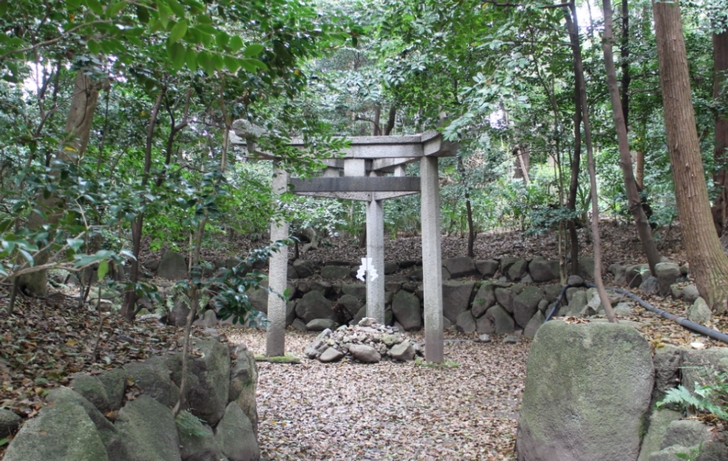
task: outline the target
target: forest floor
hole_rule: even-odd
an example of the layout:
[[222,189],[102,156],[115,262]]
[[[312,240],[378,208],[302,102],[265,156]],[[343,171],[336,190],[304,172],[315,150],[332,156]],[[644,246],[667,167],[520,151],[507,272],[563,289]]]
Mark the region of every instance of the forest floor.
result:
[[[518,409],[525,379],[525,365],[531,341],[524,340],[516,344],[502,344],[497,336],[489,343],[469,341],[478,336],[447,332],[446,351],[449,367],[431,368],[422,364],[382,362],[371,366],[352,363],[325,364],[307,360],[297,365],[259,363],[258,401],[260,416],[260,442],[263,455],[270,460],[349,460],[421,459],[425,460],[512,459]],[[50,388],[68,384],[70,374],[81,371],[96,372],[133,361],[181,349],[182,329],[162,325],[153,320],[138,321],[131,325],[112,315],[101,315],[60,291],[43,300],[21,296],[11,317],[0,313],[0,408],[9,409],[24,417],[32,417],[44,404],[43,398]],[[475,248],[476,260],[507,256],[558,258],[558,243],[554,235],[531,236],[518,232],[479,234]],[[691,332],[638,306],[628,319],[639,323],[639,330],[654,347],[670,344],[699,348],[727,346]],[[605,267],[613,263],[638,263],[644,260],[634,228],[609,221],[602,226]],[[366,253],[348,238],[332,239],[305,256],[310,259],[355,261]],[[420,259],[418,235],[386,240],[385,259],[397,261]],[[656,236],[662,254],[677,263],[685,263],[678,227],[660,230]],[[222,331],[232,343],[244,342],[255,353],[264,353],[264,332],[228,327]],[[316,333],[289,332],[286,350],[299,357]],[[647,302],[673,313],[684,316],[688,306],[683,302],[657,296],[642,296]],[[447,235],[443,239],[443,258],[464,255],[467,239]],[[707,326],[728,332],[728,317],[722,315]],[[7,307],[9,286],[0,284],[0,309]],[[7,441],[0,440],[0,460]],[[611,275],[605,275],[605,284],[610,285]]]

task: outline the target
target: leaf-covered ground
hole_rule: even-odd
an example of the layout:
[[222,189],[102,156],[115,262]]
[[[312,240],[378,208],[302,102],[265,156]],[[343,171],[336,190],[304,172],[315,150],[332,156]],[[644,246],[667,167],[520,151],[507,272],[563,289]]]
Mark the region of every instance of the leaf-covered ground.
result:
[[[272,460],[386,460],[512,459],[516,420],[525,374],[525,364],[530,342],[507,346],[494,337],[492,343],[446,342],[447,359],[459,367],[430,368],[408,363],[355,364],[347,362],[326,365],[304,359],[301,365],[260,363],[259,396],[261,446],[266,457]],[[178,350],[183,330],[143,320],[131,325],[114,316],[101,317],[93,309],[78,306],[77,301],[58,293],[46,299],[20,297],[13,316],[0,315],[0,405],[24,417],[32,416],[42,407],[44,394],[52,387],[68,384],[70,375],[78,371],[97,372],[133,361]],[[511,255],[556,258],[557,243],[553,236],[531,237],[518,233],[480,234],[476,246],[477,260]],[[655,348],[668,344],[699,348],[727,346],[691,332],[636,306],[631,319]],[[638,241],[631,228],[606,222],[602,229],[606,264],[643,262]],[[317,249],[306,257],[324,260],[355,260],[363,250],[343,240]],[[419,260],[419,236],[387,241],[386,260]],[[244,341],[254,352],[264,352],[264,332],[228,328],[224,331],[232,342]],[[677,230],[664,229],[659,237],[662,253],[677,262],[684,263]],[[657,296],[643,297],[654,305],[678,315],[685,315],[688,306],[683,302]],[[313,335],[291,332],[287,337],[287,351],[300,356]],[[466,240],[455,237],[443,238],[443,257],[464,255]],[[709,326],[728,333],[728,316],[719,316]],[[0,284],[0,310],[7,306],[9,286]],[[476,337],[447,333],[449,339],[471,340]]]
[[[260,419],[260,442],[263,455],[272,460],[488,460],[512,459],[517,412],[523,387],[529,342],[514,344],[463,342],[464,336],[448,335],[457,341],[445,343],[446,366],[433,368],[412,362],[400,363],[385,361],[375,364],[363,364],[346,361],[328,364],[306,359],[299,365],[259,363],[258,408]],[[244,330],[227,332],[230,342],[244,341],[255,352],[265,352],[265,333]],[[292,332],[287,337],[287,350],[301,357],[305,346],[315,338],[315,334]]]

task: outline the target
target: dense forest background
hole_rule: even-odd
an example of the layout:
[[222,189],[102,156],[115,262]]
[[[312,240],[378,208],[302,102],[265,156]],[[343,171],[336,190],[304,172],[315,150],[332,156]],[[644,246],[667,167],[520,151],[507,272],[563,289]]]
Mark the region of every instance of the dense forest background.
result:
[[[265,235],[272,219],[289,219],[295,233],[306,228],[358,242],[364,223],[364,204],[344,201],[319,201],[290,196],[278,201],[271,195],[272,164],[246,158],[245,139],[281,156],[285,168],[297,175],[310,175],[342,144],[334,135],[395,135],[437,129],[460,147],[458,157],[440,161],[442,233],[459,233],[473,241],[479,232],[504,229],[559,233],[565,265],[587,242],[579,242],[576,230],[597,213],[639,228],[647,262],[658,263],[661,230],[680,223],[696,285],[712,307],[725,307],[728,262],[717,239],[726,232],[728,116],[728,5],[725,0],[702,0],[673,3],[638,1],[604,2],[376,1],[219,0],[57,1],[0,1],[0,279],[18,290],[44,297],[46,269],[93,270],[100,279],[123,285],[126,295],[121,314],[132,320],[140,297],[154,296],[154,287],[140,279],[138,258],[143,248],[174,248],[190,255],[189,291],[203,288],[204,248],[224,248],[238,236]],[[415,196],[385,202],[385,230],[390,235],[419,232],[419,198]],[[222,296],[232,307],[243,299],[245,290],[261,281],[232,271],[219,280]],[[311,148],[300,151],[286,146],[291,136],[304,136]],[[684,56],[672,56],[676,43],[684,40]],[[125,277],[112,278],[123,266]],[[264,257],[270,247],[250,257]]]

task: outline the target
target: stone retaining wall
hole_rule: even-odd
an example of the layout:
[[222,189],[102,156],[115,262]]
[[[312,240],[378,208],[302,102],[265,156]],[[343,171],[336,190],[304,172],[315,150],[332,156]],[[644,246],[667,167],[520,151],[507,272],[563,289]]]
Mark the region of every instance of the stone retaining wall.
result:
[[[80,373],[73,376],[70,386],[53,389],[46,398],[49,404],[22,426],[10,444],[4,457],[4,461],[28,461],[32,460],[55,461],[67,460],[82,461],[175,461],[200,460],[257,461],[260,455],[257,439],[258,418],[255,397],[257,370],[253,354],[243,346],[230,347],[214,338],[191,340],[192,353],[188,365],[187,409],[175,419],[171,409],[179,400],[181,371],[181,354],[175,354],[127,364],[124,368],[111,370],[95,375]],[[7,419],[3,409],[0,413],[0,422]],[[15,431],[0,425],[0,430]]]

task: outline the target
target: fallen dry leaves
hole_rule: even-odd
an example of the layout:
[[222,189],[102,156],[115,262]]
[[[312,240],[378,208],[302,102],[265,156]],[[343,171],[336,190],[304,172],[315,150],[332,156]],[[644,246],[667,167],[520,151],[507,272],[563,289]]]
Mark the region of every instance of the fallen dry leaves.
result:
[[[259,363],[258,403],[260,415],[260,442],[264,456],[272,460],[512,460],[517,417],[525,376],[525,364],[530,343],[502,344],[496,339],[493,343],[446,342],[447,360],[458,363],[458,367],[430,368],[408,363],[383,362],[367,365],[349,362],[326,364],[304,359],[301,365]],[[70,374],[79,371],[95,373],[138,359],[178,350],[182,330],[147,321],[129,325],[117,317],[100,318],[95,311],[77,307],[75,301],[56,297],[44,300],[20,298],[14,316],[0,316],[0,405],[26,417],[36,414],[48,389],[68,383]],[[476,260],[506,256],[557,258],[555,236],[526,236],[520,233],[480,234],[476,243]],[[629,317],[655,349],[670,344],[688,347],[722,347],[726,345],[691,332],[638,306]],[[611,263],[633,263],[642,261],[639,242],[631,226],[621,226],[613,222],[602,224],[606,266]],[[356,261],[366,252],[342,238],[305,256],[310,259]],[[399,261],[420,259],[420,236],[386,241],[385,259]],[[244,342],[253,352],[264,353],[265,334],[257,331],[225,328],[231,342]],[[679,233],[674,229],[664,231],[661,250],[675,262],[685,262],[679,246]],[[687,304],[658,296],[642,296],[650,303],[673,314],[686,316]],[[315,334],[288,332],[287,350],[300,356]],[[467,239],[443,237],[443,257],[464,255]],[[728,315],[714,318],[712,327],[728,332]],[[0,309],[7,304],[7,286],[0,286]],[[102,333],[96,357],[92,357],[100,320]],[[474,338],[447,332],[447,338],[468,339]],[[585,247],[581,253],[587,255],[590,249]]]
[[[350,361],[327,364],[305,359],[301,365],[259,363],[258,406],[260,425],[259,439],[263,456],[275,460],[501,460],[514,459],[513,451],[517,414],[525,377],[525,363],[530,343],[508,344],[457,341],[445,343],[446,360],[458,363],[457,367],[430,368],[413,362],[401,363],[385,361],[375,364],[363,364]],[[264,353],[266,334],[252,330],[230,329],[226,333],[231,343],[244,342],[253,352]],[[286,339],[286,349],[294,355],[303,356],[303,348],[315,338],[315,333],[289,332]]]

